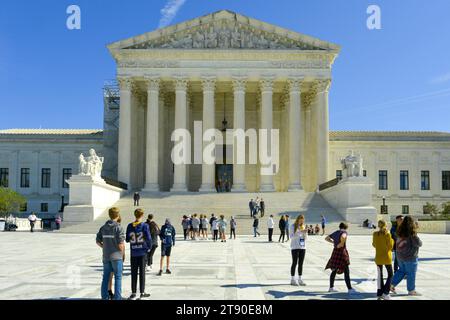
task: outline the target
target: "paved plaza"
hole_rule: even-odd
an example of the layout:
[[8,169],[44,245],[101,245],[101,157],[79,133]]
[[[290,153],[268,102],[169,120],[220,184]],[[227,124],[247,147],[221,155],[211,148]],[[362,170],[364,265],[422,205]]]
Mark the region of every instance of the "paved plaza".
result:
[[[242,236],[235,240],[229,240],[225,243],[206,241],[184,241],[180,239],[173,251],[172,275],[156,276],[157,266],[147,275],[147,283],[152,299],[160,300],[225,299],[349,299],[342,276],[337,279],[336,286],[340,293],[327,294],[329,273],[323,269],[331,253],[332,247],[319,236],[309,236],[306,258],[304,266],[304,279],[307,287],[293,287],[289,285],[290,255],[289,243],[267,243],[265,237],[255,238],[248,236]],[[27,232],[13,233],[1,232],[0,239],[2,244],[0,252],[1,269],[0,276],[0,299],[98,299],[102,273],[101,250],[95,245],[95,235],[60,234],[56,233],[37,232],[33,234]],[[406,296],[406,283],[399,284],[397,299],[450,299],[450,235],[420,235],[424,243],[420,253],[420,261],[417,279],[417,289],[423,296],[413,298]],[[376,269],[372,259],[374,254],[371,244],[371,236],[349,236],[348,245],[351,261],[350,267],[353,286],[361,293],[350,299],[374,300],[376,291]],[[123,294],[126,298],[130,293],[129,249],[127,245],[127,255],[123,283]],[[154,256],[159,261],[159,249]]]

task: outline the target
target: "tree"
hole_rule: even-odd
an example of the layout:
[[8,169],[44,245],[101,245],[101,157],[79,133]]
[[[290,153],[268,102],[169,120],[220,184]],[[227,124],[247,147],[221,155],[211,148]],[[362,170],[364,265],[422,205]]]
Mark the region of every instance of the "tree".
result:
[[26,203],[26,198],[20,194],[11,189],[2,187],[0,187],[0,217],[6,217],[8,214],[13,213],[19,211],[19,210],[21,206],[22,205]]
[[424,207],[424,213],[429,214],[431,216],[437,216],[439,212],[437,206],[432,204],[428,202],[427,202],[425,206]]
[[445,216],[450,216],[450,201],[442,204],[442,209],[441,214]]

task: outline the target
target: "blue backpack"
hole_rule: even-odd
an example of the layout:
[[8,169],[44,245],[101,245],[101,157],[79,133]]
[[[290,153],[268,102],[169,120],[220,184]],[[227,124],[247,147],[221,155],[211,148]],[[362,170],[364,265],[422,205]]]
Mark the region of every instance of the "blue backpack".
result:
[[166,226],[166,228],[164,230],[164,238],[163,242],[165,246],[172,246],[173,244],[173,236],[172,227],[170,226]]

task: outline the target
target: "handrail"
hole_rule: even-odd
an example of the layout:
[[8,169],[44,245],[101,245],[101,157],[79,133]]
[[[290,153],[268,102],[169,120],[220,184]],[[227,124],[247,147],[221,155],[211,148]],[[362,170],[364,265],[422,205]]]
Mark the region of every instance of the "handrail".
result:
[[113,179],[111,178],[102,176],[102,180],[103,178],[107,184],[120,188],[126,190],[128,190],[128,188],[127,184]]
[[341,179],[340,178],[336,178],[332,180],[331,180],[319,185],[319,191],[323,191],[324,190],[332,187],[338,184]]

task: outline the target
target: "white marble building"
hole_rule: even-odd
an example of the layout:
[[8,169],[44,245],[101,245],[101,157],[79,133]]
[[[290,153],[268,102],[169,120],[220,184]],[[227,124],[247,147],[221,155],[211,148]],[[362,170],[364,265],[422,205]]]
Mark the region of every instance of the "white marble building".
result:
[[[438,204],[450,200],[450,133],[420,132],[329,132],[328,97],[331,81],[331,67],[340,50],[339,46],[227,11],[212,14],[111,44],[108,47],[117,64],[120,100],[114,105],[105,103],[104,130],[0,130],[0,182],[28,196],[27,211],[56,212],[60,208],[62,194],[67,199],[68,192],[63,183],[63,174],[76,173],[79,154],[93,148],[105,158],[104,176],[126,183],[130,190],[159,191],[214,191],[218,180],[229,179],[231,190],[251,192],[301,190],[313,193],[321,184],[340,176],[340,159],[352,150],[362,155],[367,176],[374,182],[373,203],[378,209],[384,195],[389,214],[422,214],[426,201]],[[259,172],[260,164],[232,165],[227,157],[227,165],[190,164],[173,166],[170,156],[172,147],[171,134],[175,128],[193,129],[194,121],[203,121],[204,128],[222,128],[225,117],[228,129],[275,128],[280,130],[280,171],[274,176],[262,176]],[[23,187],[21,181],[29,178],[29,186]],[[233,145],[226,148],[231,154]]]

